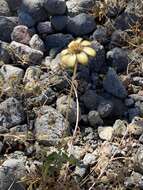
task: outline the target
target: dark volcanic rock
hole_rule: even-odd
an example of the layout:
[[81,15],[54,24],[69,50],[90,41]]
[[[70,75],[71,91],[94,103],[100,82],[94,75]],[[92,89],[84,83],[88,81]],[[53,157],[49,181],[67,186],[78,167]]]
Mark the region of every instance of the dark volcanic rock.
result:
[[119,80],[118,76],[113,68],[109,68],[108,72],[105,79],[104,78],[103,85],[104,89],[109,93],[119,98],[126,98],[127,94],[127,92],[121,81]]
[[49,51],[53,49],[53,50],[57,50],[57,54],[59,52],[69,44],[69,42],[73,40],[73,39],[72,35],[68,34],[56,33],[58,34],[54,34],[48,35],[45,42],[47,50]]
[[38,29],[39,34],[46,34],[44,35],[48,34],[52,34],[53,33],[53,29],[51,23],[52,22],[46,21],[44,22],[39,22],[37,26],[37,31]]
[[89,63],[89,69],[91,73],[94,72],[99,72],[104,73],[106,70],[107,65],[106,67],[105,56],[106,58],[104,46],[99,43],[100,42],[94,41],[92,43],[92,47],[94,48],[96,52],[96,56],[92,58],[92,57],[90,58]]
[[30,14],[23,11],[18,11],[18,16],[19,24],[24,25],[28,27],[33,27],[35,25],[35,21],[34,20]]
[[131,25],[132,26],[136,24],[135,23],[139,20],[139,17],[133,14],[129,14],[126,12],[124,12],[120,15],[119,15],[115,21],[115,25],[116,29],[125,30],[129,29]]
[[8,17],[0,16],[0,40],[7,42],[10,42],[11,40],[11,34],[14,28],[17,24],[17,23],[12,20],[11,17]]
[[6,1],[8,4],[11,11],[14,12],[18,10],[19,9],[22,2],[22,0],[6,0]]
[[49,14],[52,15],[61,15],[65,13],[66,9],[66,4],[65,0],[45,0],[44,5],[44,7]]
[[96,25],[93,17],[90,15],[83,13],[80,14],[74,17],[69,17],[67,24],[67,29],[68,33],[70,33],[76,36],[81,36],[91,33],[96,27]]
[[56,31],[63,31],[66,27],[68,18],[66,17],[68,16],[53,16],[51,19],[51,23],[53,27]]
[[129,60],[128,62],[128,57],[126,51],[120,48],[115,47],[117,48],[111,49],[113,50],[108,51],[106,56],[107,58],[108,65],[113,67],[117,72],[121,72],[126,71],[128,64]]
[[20,11],[28,13],[31,15],[35,22],[38,22],[47,20],[48,16],[48,15],[44,8],[44,1],[42,0],[33,0],[35,1],[31,0],[33,1],[29,0],[23,0],[21,5],[20,7]]

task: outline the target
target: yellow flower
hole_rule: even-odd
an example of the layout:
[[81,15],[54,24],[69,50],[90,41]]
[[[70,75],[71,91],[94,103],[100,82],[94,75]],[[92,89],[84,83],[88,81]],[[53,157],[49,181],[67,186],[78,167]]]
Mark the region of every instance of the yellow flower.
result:
[[77,63],[85,65],[88,64],[89,56],[93,57],[96,56],[96,53],[94,49],[89,46],[91,46],[91,42],[87,41],[88,40],[84,40],[81,38],[76,39],[78,40],[73,40],[68,46],[68,48],[62,51],[61,54],[61,66],[68,68],[74,68],[75,64]]

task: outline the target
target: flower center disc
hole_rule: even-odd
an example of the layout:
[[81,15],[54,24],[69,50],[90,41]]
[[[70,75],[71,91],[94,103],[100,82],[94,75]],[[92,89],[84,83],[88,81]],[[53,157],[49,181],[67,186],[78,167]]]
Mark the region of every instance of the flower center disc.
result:
[[76,54],[80,53],[83,49],[83,48],[80,43],[74,42],[70,47],[69,49],[72,54]]

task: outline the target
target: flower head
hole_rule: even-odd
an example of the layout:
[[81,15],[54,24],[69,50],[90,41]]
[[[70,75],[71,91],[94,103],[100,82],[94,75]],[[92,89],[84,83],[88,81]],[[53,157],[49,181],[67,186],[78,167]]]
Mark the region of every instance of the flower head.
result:
[[89,56],[95,57],[96,53],[94,49],[89,46],[91,46],[91,42],[90,42],[86,40],[81,39],[83,38],[78,38],[78,39],[73,41],[69,43],[68,48],[62,51],[61,54],[61,64],[63,67],[70,68],[74,68],[75,64],[77,63],[85,65],[88,64]]

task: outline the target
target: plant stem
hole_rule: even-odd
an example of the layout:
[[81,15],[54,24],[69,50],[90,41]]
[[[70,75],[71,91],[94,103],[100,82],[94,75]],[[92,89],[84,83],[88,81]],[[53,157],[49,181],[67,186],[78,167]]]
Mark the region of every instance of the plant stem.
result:
[[74,68],[71,84],[72,83],[70,88],[70,92],[68,96],[68,105],[66,115],[66,120],[68,120],[69,113],[70,109],[71,100],[73,91],[73,85],[76,78],[77,68],[77,60]]

